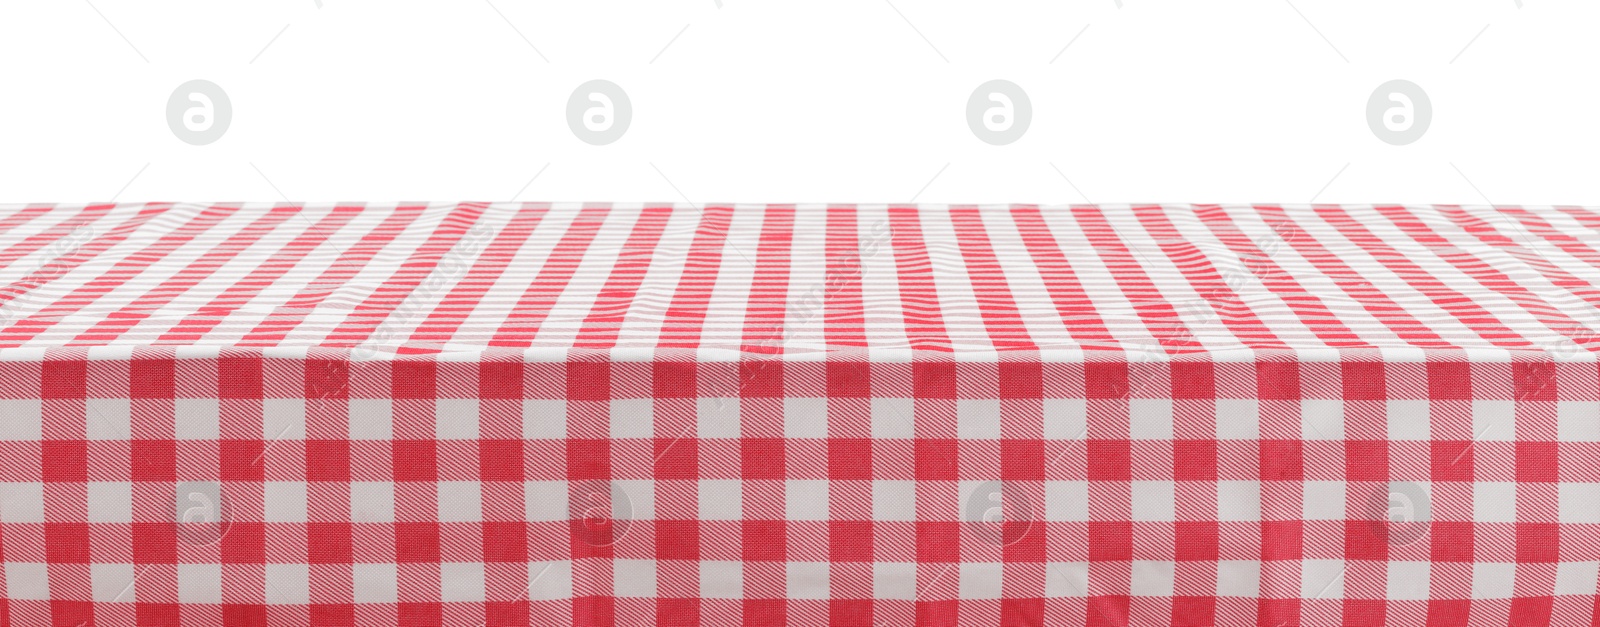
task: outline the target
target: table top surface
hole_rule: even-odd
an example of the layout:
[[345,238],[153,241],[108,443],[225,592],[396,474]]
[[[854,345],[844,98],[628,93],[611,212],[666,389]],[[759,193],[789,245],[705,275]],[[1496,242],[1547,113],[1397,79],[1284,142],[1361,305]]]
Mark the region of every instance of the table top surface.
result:
[[391,355],[507,350],[689,351],[797,358],[856,353],[890,358],[926,351],[980,359],[1014,353],[1116,352],[1163,357],[1236,351],[1461,351],[1506,355],[1534,352],[1590,361],[1600,348],[1600,211],[1578,207],[1175,205],[718,205],[534,203],[228,204],[0,205],[0,350],[100,347],[187,347],[356,349]]

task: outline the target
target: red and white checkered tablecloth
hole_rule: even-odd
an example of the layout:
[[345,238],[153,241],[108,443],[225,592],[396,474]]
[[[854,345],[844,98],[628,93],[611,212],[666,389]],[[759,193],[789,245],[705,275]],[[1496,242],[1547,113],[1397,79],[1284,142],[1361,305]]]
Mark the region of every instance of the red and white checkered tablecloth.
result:
[[1590,625],[1600,616],[1600,211],[1576,207],[1336,206],[710,206],[471,204],[0,206],[0,625],[881,625]]

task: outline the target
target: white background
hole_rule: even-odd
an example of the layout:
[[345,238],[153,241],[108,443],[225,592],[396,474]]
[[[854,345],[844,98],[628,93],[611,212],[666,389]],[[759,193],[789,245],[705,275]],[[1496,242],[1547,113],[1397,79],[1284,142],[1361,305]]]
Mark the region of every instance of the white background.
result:
[[[1322,0],[992,2],[677,0],[579,2],[286,0],[272,2],[8,0],[0,4],[0,202],[146,201],[545,200],[716,202],[1347,202],[1600,204],[1600,124],[1597,120],[1600,2],[1577,0],[1410,2]],[[1397,77],[1417,82],[1433,100],[1433,125],[1419,142],[1398,148],[1379,141],[1366,127],[1365,104],[1376,85]],[[605,147],[583,144],[566,126],[564,106],[575,86],[596,77],[615,81],[630,94],[635,116],[625,137]],[[165,103],[176,86],[197,77],[222,85],[233,102],[233,124],[220,142],[196,148],[177,140],[165,124]],[[1034,110],[1030,131],[1014,144],[993,147],[976,139],[965,123],[966,100],[976,86],[995,77],[1014,81],[1028,91]]]

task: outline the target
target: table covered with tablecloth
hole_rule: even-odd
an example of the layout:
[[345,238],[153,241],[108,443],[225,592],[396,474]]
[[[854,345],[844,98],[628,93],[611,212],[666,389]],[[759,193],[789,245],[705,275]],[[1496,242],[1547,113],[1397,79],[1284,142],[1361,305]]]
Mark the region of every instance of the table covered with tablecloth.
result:
[[0,205],[0,625],[1309,625],[1587,625],[1596,621],[1600,544],[1600,211],[1575,207],[1163,205],[1006,206],[449,203],[271,204]]

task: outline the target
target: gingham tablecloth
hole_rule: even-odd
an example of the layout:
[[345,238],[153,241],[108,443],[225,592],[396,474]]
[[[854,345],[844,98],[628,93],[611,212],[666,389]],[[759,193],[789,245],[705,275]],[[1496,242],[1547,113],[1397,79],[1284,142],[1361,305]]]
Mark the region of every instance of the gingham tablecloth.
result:
[[1596,621],[1600,571],[1600,253],[1600,212],[1581,208],[1342,206],[629,206],[518,204],[0,206],[0,625],[527,625],[686,624],[825,625],[1588,625]]

